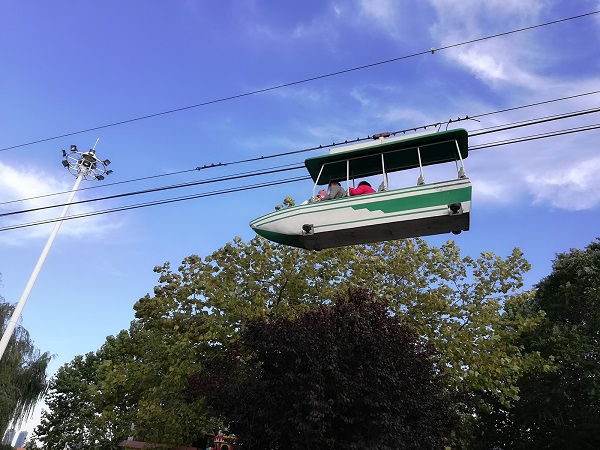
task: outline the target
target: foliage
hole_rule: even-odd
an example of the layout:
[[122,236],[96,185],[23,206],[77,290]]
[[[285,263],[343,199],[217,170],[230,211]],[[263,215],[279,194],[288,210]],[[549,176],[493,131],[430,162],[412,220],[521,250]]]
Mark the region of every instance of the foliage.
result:
[[[307,280],[316,281],[310,271],[312,254],[282,247],[275,247],[263,240],[255,239],[250,246],[237,239],[204,260],[194,255],[185,259],[177,274],[172,272],[168,263],[154,270],[160,274],[160,285],[154,288],[154,297],[146,296],[135,305],[136,318],[127,334],[129,340],[123,343],[123,354],[130,356],[127,362],[106,362],[101,369],[102,386],[108,398],[115,400],[127,395],[135,409],[132,419],[136,426],[136,433],[149,441],[171,444],[191,444],[205,431],[215,430],[219,424],[201,398],[190,404],[183,395],[189,378],[200,370],[199,361],[205,360],[235,339],[244,321],[274,313],[287,315],[297,308],[309,308],[310,301],[304,302],[305,298],[318,290],[316,286],[307,291]],[[325,277],[318,285],[329,283],[330,277]]]
[[504,259],[486,252],[476,259],[462,256],[452,240],[440,247],[429,247],[424,239],[406,240],[312,252],[277,245],[257,237],[246,243],[237,238],[204,259],[194,255],[187,257],[176,271],[167,263],[154,269],[159,275],[159,284],[135,305],[135,318],[129,330],[121,333],[115,343],[112,357],[104,359],[98,367],[98,386],[106,403],[100,412],[121,406],[136,428],[135,433],[149,441],[178,445],[190,445],[205,431],[214,431],[219,422],[203,397],[190,402],[184,394],[189,378],[206,370],[225,350],[233,345],[248,322],[265,317],[290,317],[329,304],[338,292],[356,286],[368,289],[388,304],[391,312],[402,317],[420,337],[439,350],[440,364],[447,368],[449,386],[469,400],[465,407],[487,408],[496,402],[506,406],[518,398],[517,380],[525,373],[545,363],[537,353],[524,353],[517,336],[535,326],[541,317],[535,312],[510,314],[504,311],[517,311],[529,295],[520,293],[523,272],[529,267],[518,249]]
[[294,206],[295,204],[295,202],[293,198],[288,196],[284,199],[283,204],[277,205],[275,208],[275,210],[279,210]]
[[[16,428],[25,420],[29,418],[37,402],[43,395],[47,388],[47,381],[46,370],[51,357],[48,353],[41,353],[34,345],[26,329],[17,324],[6,348],[0,364],[0,436],[4,435],[9,426]],[[0,303],[0,320],[2,334],[4,332],[14,310],[12,305],[5,303]],[[0,302],[4,300],[0,296]]]
[[465,393],[475,394],[480,407],[487,407],[482,403],[489,394],[506,406],[519,397],[516,383],[520,376],[543,363],[538,354],[525,354],[516,340],[520,334],[533,328],[542,317],[538,314],[505,314],[525,301],[528,295],[517,292],[522,286],[522,275],[530,266],[517,248],[505,260],[489,252],[483,252],[479,258],[461,257],[458,247],[451,240],[439,248],[428,246],[424,240],[383,243],[375,247],[356,247],[357,256],[351,263],[352,272],[348,278],[349,285],[368,287],[389,301],[392,311],[405,317],[421,336],[425,336],[439,351],[444,364],[452,374],[451,381],[454,388]]
[[129,434],[130,424],[120,402],[105,411],[103,393],[98,387],[98,367],[111,355],[116,338],[109,338],[106,343],[98,352],[76,357],[70,362],[60,367],[51,380],[50,387],[45,399],[48,409],[43,411],[41,421],[34,431],[27,448],[31,448],[38,443],[46,450],[80,449],[93,450],[107,450],[112,449]]
[[223,414],[244,447],[266,449],[392,449],[443,448],[444,437],[459,429],[459,418],[452,406],[436,353],[402,322],[398,316],[391,316],[385,302],[375,300],[364,291],[351,289],[347,298],[340,296],[333,306],[321,306],[292,318],[280,317],[257,319],[248,323],[241,336],[241,353],[228,361],[236,362],[243,375],[229,369],[223,373],[221,364],[213,365],[209,371],[191,379],[191,392],[211,398],[215,408]]
[[537,328],[521,337],[522,344],[529,352],[538,352],[545,357],[554,361],[554,371],[534,371],[520,379],[521,398],[512,410],[498,412],[488,419],[486,438],[493,444],[505,448],[570,448],[585,449],[600,448],[600,435],[598,429],[600,416],[600,241],[591,243],[585,250],[574,250],[558,255],[553,265],[553,272],[537,285],[537,291],[531,303],[531,308],[545,310],[546,317]]

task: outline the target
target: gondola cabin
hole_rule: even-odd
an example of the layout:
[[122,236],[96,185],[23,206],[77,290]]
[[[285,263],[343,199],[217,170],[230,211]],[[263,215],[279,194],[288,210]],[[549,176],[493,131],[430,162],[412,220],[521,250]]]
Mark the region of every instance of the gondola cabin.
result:
[[[458,233],[469,230],[472,185],[465,172],[464,161],[468,155],[468,132],[462,128],[448,131],[416,133],[399,137],[390,137],[387,133],[376,137],[373,141],[359,143],[330,150],[330,154],[306,159],[305,165],[314,182],[313,197],[303,204],[275,211],[252,221],[250,225],[256,233],[272,241],[286,245],[313,250],[446,233]],[[327,186],[331,182],[339,182],[348,194],[351,181],[380,175],[381,182],[374,193],[319,201],[315,194],[319,186]],[[455,161],[457,176],[451,180],[426,184],[423,172],[423,167]],[[388,173],[419,167],[420,175],[415,186],[389,190]]]

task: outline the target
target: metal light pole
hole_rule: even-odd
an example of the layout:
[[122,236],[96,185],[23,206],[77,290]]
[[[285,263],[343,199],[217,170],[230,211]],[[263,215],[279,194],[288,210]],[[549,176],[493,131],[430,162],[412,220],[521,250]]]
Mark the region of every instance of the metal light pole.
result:
[[105,169],[110,163],[109,159],[102,161],[95,156],[95,146],[87,152],[78,152],[76,145],[71,145],[70,153],[62,151],[64,159],[62,162],[63,166],[71,172],[76,178],[75,184],[70,192],[68,199],[41,254],[22,295],[16,306],[9,322],[0,342],[0,361],[2,357],[19,319],[30,293],[42,267],[71,203],[80,184],[83,179],[90,180],[103,180],[105,175],[111,174],[112,170]]

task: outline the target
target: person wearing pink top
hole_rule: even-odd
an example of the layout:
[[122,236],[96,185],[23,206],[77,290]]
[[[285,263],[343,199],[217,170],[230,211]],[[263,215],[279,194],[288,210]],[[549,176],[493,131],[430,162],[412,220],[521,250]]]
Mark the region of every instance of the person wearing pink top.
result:
[[362,181],[358,184],[358,188],[350,188],[349,190],[350,196],[354,196],[358,195],[374,193],[376,192],[367,181]]

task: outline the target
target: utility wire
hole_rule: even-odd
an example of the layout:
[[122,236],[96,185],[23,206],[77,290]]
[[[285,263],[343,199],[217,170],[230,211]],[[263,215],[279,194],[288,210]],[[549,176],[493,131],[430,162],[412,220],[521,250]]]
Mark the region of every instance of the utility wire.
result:
[[11,225],[0,228],[0,232],[16,229],[56,222],[62,220],[69,220],[89,217],[140,208],[178,202],[188,200],[239,192],[277,185],[309,180],[311,177],[304,176],[302,177],[291,178],[233,188],[227,190],[215,191],[192,195],[173,198],[119,207],[92,212],[77,214],[60,218],[55,218],[22,224]]
[[[196,171],[200,170],[200,168],[193,169],[190,169],[151,176],[144,177],[117,182],[98,185],[78,189],[78,192],[93,189],[103,188],[107,187],[144,180],[173,175]],[[67,194],[71,191],[63,191],[61,192],[41,195],[27,198],[0,202],[0,206],[8,204],[33,200],[54,196]],[[272,167],[272,169],[278,169],[292,166],[294,164],[287,164]],[[260,171],[256,170],[230,175],[233,176],[244,174],[248,174]]]
[[[143,177],[134,179],[111,183],[86,187],[78,189],[78,191],[82,191],[101,188],[115,185],[139,181],[168,176],[186,173],[196,171],[196,169],[188,169],[175,172],[150,176]],[[44,198],[59,195],[67,194],[71,191],[63,191],[61,192],[41,195],[27,198],[0,202],[0,206],[2,205],[26,201]]]
[[[297,165],[276,166],[271,169],[246,172],[210,179],[165,186],[96,198],[92,199],[73,202],[70,204],[79,204],[119,198],[174,189],[189,187],[219,182],[245,178],[302,169],[304,167],[298,163]],[[519,122],[502,126],[498,126],[480,130],[469,135],[475,136],[528,126],[560,119],[569,118],[591,113],[600,112],[600,108],[584,110],[532,120]],[[65,203],[57,204],[9,212],[0,214],[1,217],[21,214],[59,207],[67,205]],[[483,146],[473,146],[469,148],[475,150],[503,144],[493,144],[489,145]],[[546,133],[540,135],[536,139],[546,137]],[[581,131],[587,131],[588,127],[581,127]],[[553,136],[555,132],[550,132],[549,136]],[[513,140],[507,140],[507,142],[513,142]]]
[[[81,218],[140,208],[165,204],[194,199],[219,195],[227,193],[231,193],[296,182],[309,180],[308,175],[303,177],[289,178],[270,182],[244,186],[221,191],[213,191],[206,193],[185,196],[113,208],[92,212],[78,214],[62,218],[54,218],[21,224],[9,225],[4,227],[0,227],[0,232],[15,229],[51,223],[61,220],[68,220]],[[478,145],[469,147],[470,151],[523,142],[593,130],[600,129],[600,124],[596,124],[587,126],[568,129],[511,139]],[[78,202],[83,203],[100,200],[98,199]],[[30,211],[34,211],[46,208],[37,208]]]
[[276,90],[323,79],[345,74],[411,58],[454,48],[487,40],[538,28],[557,24],[568,21],[582,18],[600,13],[600,11],[593,11],[591,12],[513,30],[458,43],[431,49],[399,57],[329,73],[252,91],[244,93],[221,98],[192,105],[111,123],[38,140],[3,148],[0,149],[0,152],[57,139],[125,124],[201,107]]
[[474,137],[486,134],[512,129],[544,123],[552,121],[559,120],[600,112],[600,108],[594,108],[592,109],[584,110],[552,116],[547,116],[542,118],[510,123],[512,124],[499,125],[474,131],[469,133],[469,137]]
[[473,146],[468,148],[471,151],[484,149],[504,145],[517,143],[558,136],[591,130],[600,129],[600,123],[586,126],[573,128],[557,131],[544,133],[511,139]]
[[543,105],[559,101],[567,100],[600,93],[600,90],[599,90],[578,94],[573,95],[556,99],[543,101],[539,102],[516,107],[509,108],[501,110],[470,116],[468,117],[472,118],[478,118],[490,115],[513,111],[521,109],[530,107]]
[[[264,170],[259,172],[245,173],[217,178],[192,182],[183,183],[155,188],[142,190],[85,200],[75,201],[67,204],[73,205],[132,196],[181,188],[201,185],[246,178],[284,172],[294,170],[303,169],[303,164],[298,166],[281,169]],[[4,213],[0,214],[0,217],[15,215],[59,207],[65,207],[67,203],[58,204]]]
[[[371,135],[363,138],[358,138],[341,142],[323,145],[297,150],[250,158],[222,163],[213,163],[191,169],[182,170],[163,174],[143,177],[111,183],[80,188],[79,191],[103,188],[128,183],[203,170],[210,168],[220,167],[258,161],[307,152],[371,139]],[[394,135],[431,127],[438,127],[445,123],[454,123],[462,121],[541,105],[600,93],[600,91],[593,91],[519,106],[475,115],[467,116],[453,120],[409,128],[390,133]],[[481,129],[470,132],[470,136],[477,136],[485,133],[492,129],[499,131],[510,129],[510,125],[523,123],[528,124],[541,123],[550,118],[556,118],[554,120],[596,112],[599,109],[591,109],[547,117],[540,119],[533,119],[529,121],[515,122],[511,124]],[[0,202],[0,206],[8,204],[38,199],[58,195],[68,194],[70,191],[61,192],[2,202]],[[290,165],[274,166],[274,168],[285,167]]]

